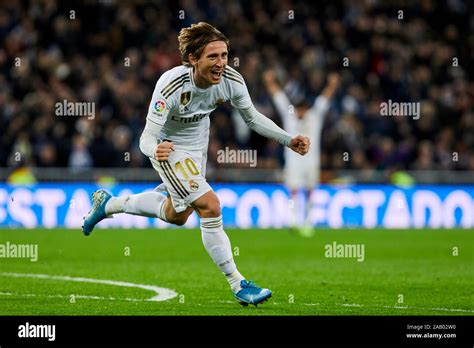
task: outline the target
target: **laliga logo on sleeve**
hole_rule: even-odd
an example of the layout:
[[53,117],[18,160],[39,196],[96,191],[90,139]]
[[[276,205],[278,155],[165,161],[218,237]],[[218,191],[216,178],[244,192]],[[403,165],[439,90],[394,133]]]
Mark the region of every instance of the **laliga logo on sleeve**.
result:
[[154,105],[154,111],[153,113],[157,115],[162,116],[164,112],[166,109],[166,105],[164,101],[160,99],[161,100],[156,101]]

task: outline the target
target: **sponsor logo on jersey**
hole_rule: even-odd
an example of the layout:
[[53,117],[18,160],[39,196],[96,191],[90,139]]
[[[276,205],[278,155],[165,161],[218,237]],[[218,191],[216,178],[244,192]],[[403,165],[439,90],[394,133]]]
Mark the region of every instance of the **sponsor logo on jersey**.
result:
[[207,114],[197,114],[190,117],[182,117],[173,115],[171,118],[174,121],[187,124],[197,122],[203,119],[203,118],[207,116]]
[[154,114],[157,114],[161,116],[164,112],[166,110],[166,106],[165,102],[161,99],[160,99],[156,101],[154,105]]

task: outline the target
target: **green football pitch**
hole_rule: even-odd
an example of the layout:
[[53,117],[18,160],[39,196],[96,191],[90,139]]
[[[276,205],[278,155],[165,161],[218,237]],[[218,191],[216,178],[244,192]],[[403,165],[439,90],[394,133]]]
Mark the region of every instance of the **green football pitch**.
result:
[[[318,229],[312,238],[304,238],[284,229],[226,229],[232,243],[236,262],[242,274],[259,285],[273,290],[273,297],[263,305],[243,307],[235,301],[225,280],[204,249],[199,229],[187,230],[172,228],[155,230],[123,229],[97,229],[87,238],[78,230],[51,229],[15,230],[0,230],[0,244],[7,245],[34,244],[38,245],[38,260],[34,262],[27,258],[0,257],[0,315],[474,315],[474,231],[457,229],[409,230]],[[364,246],[364,259],[326,257],[326,246],[334,244],[358,244]]]

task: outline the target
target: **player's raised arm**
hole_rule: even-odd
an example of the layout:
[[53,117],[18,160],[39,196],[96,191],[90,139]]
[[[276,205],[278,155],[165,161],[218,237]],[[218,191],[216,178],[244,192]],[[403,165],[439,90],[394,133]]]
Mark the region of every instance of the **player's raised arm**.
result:
[[284,125],[286,129],[288,129],[287,125],[289,122],[289,118],[295,117],[294,113],[290,113],[290,101],[280,85],[277,80],[275,74],[273,70],[267,70],[262,74],[263,81],[267,91],[271,95],[272,99],[277,111],[282,119]]
[[328,80],[326,85],[319,96],[315,99],[314,103],[311,108],[315,111],[317,115],[321,115],[322,117],[326,114],[330,107],[330,102],[340,85],[340,76],[336,73],[330,73],[328,76]]
[[282,91],[281,87],[277,81],[275,74],[273,70],[266,70],[262,75],[263,81],[268,93],[273,97],[278,92]]
[[338,74],[336,73],[330,73],[328,76],[328,81],[326,86],[320,94],[329,100],[331,100],[336,92],[340,84],[340,78]]

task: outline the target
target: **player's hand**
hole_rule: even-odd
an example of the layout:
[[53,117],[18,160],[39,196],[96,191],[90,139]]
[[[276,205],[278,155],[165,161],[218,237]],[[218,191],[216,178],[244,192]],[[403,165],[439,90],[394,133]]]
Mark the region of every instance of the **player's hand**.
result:
[[164,141],[156,146],[155,151],[155,159],[161,161],[168,160],[170,152],[175,150],[174,149],[174,145],[173,143],[168,141]]
[[263,81],[266,85],[273,83],[277,82],[276,81],[275,75],[273,71],[271,70],[267,70],[262,73]]
[[336,88],[339,86],[340,82],[340,76],[336,73],[330,73],[328,76],[328,85],[332,86]]
[[299,135],[290,140],[289,148],[298,153],[301,155],[305,155],[309,150],[310,142],[309,138],[304,136]]
[[272,70],[267,70],[262,74],[262,78],[265,86],[268,92],[273,95],[273,94],[278,92],[281,89],[277,81],[275,74]]

